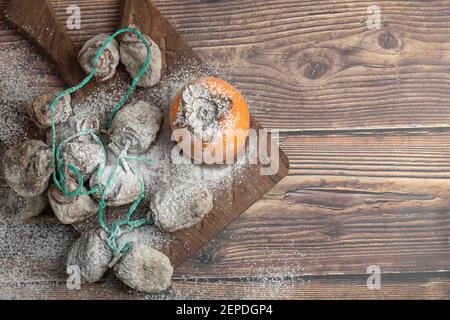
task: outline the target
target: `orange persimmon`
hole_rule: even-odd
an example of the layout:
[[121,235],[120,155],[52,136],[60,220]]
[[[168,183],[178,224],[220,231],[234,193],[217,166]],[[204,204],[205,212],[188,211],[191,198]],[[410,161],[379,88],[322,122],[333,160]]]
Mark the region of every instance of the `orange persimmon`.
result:
[[[236,155],[244,149],[250,125],[250,115],[248,106],[245,100],[238,90],[230,84],[221,79],[213,77],[203,77],[191,81],[178,92],[173,101],[169,116],[171,130],[184,129],[190,136],[190,151],[187,143],[182,143],[183,137],[176,138],[182,150],[195,160],[206,163],[205,154],[224,160],[234,159]],[[194,150],[195,143],[201,146],[201,157]]]

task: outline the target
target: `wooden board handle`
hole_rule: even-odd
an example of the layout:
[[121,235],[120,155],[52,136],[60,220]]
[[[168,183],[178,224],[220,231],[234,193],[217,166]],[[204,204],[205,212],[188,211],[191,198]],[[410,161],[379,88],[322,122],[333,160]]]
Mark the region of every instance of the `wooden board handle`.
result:
[[69,86],[73,86],[81,82],[85,75],[77,60],[77,56],[78,50],[61,25],[57,20],[50,3],[48,0],[10,0],[5,10],[5,19],[15,27],[30,40],[40,47],[55,63],[63,79]]
[[137,26],[142,33],[150,36],[152,31],[152,15],[151,11],[152,5],[149,0],[122,0],[122,12],[120,24],[121,27],[127,27],[131,25]]

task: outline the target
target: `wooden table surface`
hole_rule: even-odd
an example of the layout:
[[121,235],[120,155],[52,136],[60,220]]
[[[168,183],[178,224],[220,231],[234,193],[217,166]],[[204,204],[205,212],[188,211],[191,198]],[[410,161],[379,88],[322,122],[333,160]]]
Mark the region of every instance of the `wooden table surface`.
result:
[[[162,295],[151,296],[127,292],[111,275],[99,284],[86,286],[79,290],[66,290],[64,263],[68,248],[76,236],[72,229],[41,218],[24,226],[15,225],[12,215],[5,215],[0,222],[23,233],[23,243],[8,243],[9,232],[0,236],[0,297],[9,298],[273,298],[288,299],[341,298],[450,298],[450,1],[365,1],[235,0],[229,1],[157,0],[155,4],[204,60],[223,69],[250,102],[252,113],[264,127],[281,130],[281,146],[291,160],[290,175],[193,257],[175,271],[172,290]],[[111,32],[115,29],[119,13],[119,0],[52,0],[61,22],[67,19],[66,7],[71,3],[81,7],[82,30],[68,30],[78,45],[99,32]],[[27,52],[30,56],[28,76],[37,78],[35,90],[44,92],[48,86],[61,86],[61,81],[49,62],[24,40],[0,20],[0,58],[3,50]],[[381,289],[367,289],[367,267],[374,265],[381,269]],[[377,4],[381,11],[381,28],[373,30],[367,27],[368,7]],[[33,245],[54,245],[56,250],[35,252]],[[0,0],[0,10],[6,1]]]

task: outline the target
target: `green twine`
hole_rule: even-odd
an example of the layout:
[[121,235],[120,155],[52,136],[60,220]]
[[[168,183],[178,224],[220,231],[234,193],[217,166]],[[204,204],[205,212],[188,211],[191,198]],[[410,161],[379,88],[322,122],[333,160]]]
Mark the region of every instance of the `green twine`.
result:
[[[121,159],[130,159],[131,157],[121,155],[117,159],[104,188],[103,188],[99,202],[99,208],[98,217],[100,225],[108,234],[108,238],[106,240],[107,245],[111,249],[115,256],[128,251],[131,247],[131,243],[127,242],[118,247],[116,240],[120,235],[122,226],[128,226],[130,231],[145,224],[151,223],[145,219],[141,219],[132,221],[131,218],[138,205],[144,196],[144,184],[142,176],[140,174],[139,177],[140,193],[137,199],[133,203],[129,209],[124,219],[114,222],[110,228],[106,225],[103,219],[103,212],[106,207],[105,198],[105,194],[108,187],[114,179],[115,173],[120,165]],[[132,168],[130,167],[134,174],[136,174]],[[133,157],[134,161],[137,158]]]
[[[144,196],[144,184],[142,176],[139,174],[140,193],[129,209],[125,218],[115,222],[109,227],[104,221],[103,214],[106,207],[105,198],[106,191],[114,180],[116,172],[122,160],[134,160],[138,161],[149,162],[149,160],[138,157],[119,155],[109,176],[105,185],[100,183],[91,189],[86,191],[82,191],[84,184],[84,177],[76,167],[69,163],[64,163],[61,154],[64,146],[71,141],[84,136],[90,136],[94,139],[95,143],[103,147],[103,157],[99,166],[94,174],[100,178],[99,181],[103,181],[103,176],[106,163],[106,150],[100,138],[91,130],[87,130],[73,135],[63,141],[57,146],[55,115],[55,110],[58,103],[65,95],[74,93],[84,87],[94,76],[97,70],[97,66],[100,58],[109,43],[119,35],[126,32],[130,32],[138,36],[141,42],[145,45],[147,52],[145,63],[137,75],[132,81],[124,97],[115,105],[108,118],[108,127],[111,128],[114,119],[117,113],[134,91],[139,80],[146,72],[151,62],[151,49],[149,44],[140,31],[133,28],[124,28],[117,31],[106,40],[98,51],[92,62],[94,67],[93,69],[79,84],[72,87],[59,93],[52,102],[50,106],[51,113],[50,117],[52,133],[52,152],[51,167],[55,169],[52,176],[54,182],[58,189],[62,192],[65,197],[75,197],[81,195],[90,195],[101,191],[99,202],[98,220],[101,227],[108,235],[106,243],[115,256],[125,253],[131,249],[131,242],[126,242],[119,246],[117,243],[117,239],[123,231],[121,227],[125,226],[129,228],[125,232],[131,231],[140,226],[151,223],[145,219],[133,220],[131,218],[141,200]],[[73,172],[76,176],[77,186],[75,190],[69,191],[65,183],[66,179],[65,174],[69,171]],[[134,170],[130,166],[130,170],[135,174]]]

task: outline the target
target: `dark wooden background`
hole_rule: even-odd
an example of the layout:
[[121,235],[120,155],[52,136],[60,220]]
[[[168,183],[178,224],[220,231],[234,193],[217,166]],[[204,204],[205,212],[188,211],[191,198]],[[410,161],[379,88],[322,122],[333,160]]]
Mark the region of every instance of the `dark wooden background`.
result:
[[[33,241],[45,241],[49,231],[63,249],[36,257],[31,250],[18,249],[12,245],[0,252],[0,287],[4,297],[55,298],[280,298],[450,298],[450,1],[351,1],[247,0],[227,1],[157,0],[155,4],[203,59],[210,64],[220,65],[249,100],[253,114],[264,127],[281,130],[283,149],[291,160],[290,175],[199,252],[175,271],[173,289],[164,295],[148,296],[127,292],[112,276],[97,285],[86,286],[80,291],[68,291],[65,287],[64,261],[67,250],[75,236],[69,227],[56,226],[41,220],[28,227],[40,234]],[[98,33],[115,31],[119,12],[119,0],[52,0],[59,18],[65,22],[67,4],[78,4],[82,11],[82,30],[68,31],[78,44]],[[0,20],[0,48],[24,48],[35,54],[36,50]],[[61,85],[61,81],[46,59],[30,60],[30,69],[48,85]],[[381,30],[369,30],[366,25],[368,7],[375,4],[381,8],[382,26]],[[368,290],[366,268],[378,264],[382,273],[380,290]],[[26,277],[13,281],[6,269],[26,268]],[[6,1],[0,0],[0,10]]]

